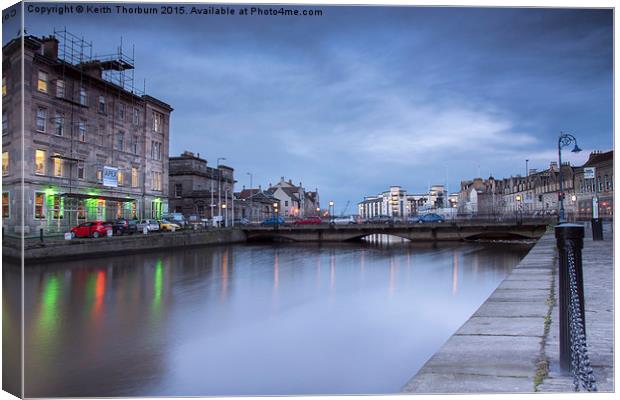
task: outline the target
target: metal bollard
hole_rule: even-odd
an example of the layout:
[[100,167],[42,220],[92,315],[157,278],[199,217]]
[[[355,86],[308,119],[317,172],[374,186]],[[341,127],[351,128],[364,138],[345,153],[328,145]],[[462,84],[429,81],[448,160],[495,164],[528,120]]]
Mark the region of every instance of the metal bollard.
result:
[[583,318],[584,334],[585,336],[585,315],[581,249],[583,248],[584,226],[570,223],[563,223],[555,227],[555,235],[559,252],[559,288],[558,293],[559,297],[560,347],[560,366],[563,371],[571,371],[571,343],[569,325],[569,306],[570,296],[568,251],[573,251],[574,257],[576,276],[577,295],[579,299],[580,311]]
[[43,228],[40,228],[40,242],[43,243],[44,243],[44,232]]
[[603,240],[603,222],[601,218],[593,218],[591,220],[592,234],[592,238],[594,241]]

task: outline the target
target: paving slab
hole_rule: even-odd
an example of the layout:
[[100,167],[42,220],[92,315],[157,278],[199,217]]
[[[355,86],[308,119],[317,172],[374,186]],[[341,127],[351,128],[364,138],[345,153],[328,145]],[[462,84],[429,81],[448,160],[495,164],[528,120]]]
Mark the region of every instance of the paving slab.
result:
[[493,317],[471,317],[455,335],[494,335],[517,336],[533,336],[542,339],[544,332],[544,316],[533,318],[526,317],[522,318],[504,317],[493,316]]
[[496,317],[500,318],[513,317],[537,317],[544,318],[548,311],[548,306],[544,302],[536,301],[521,301],[512,303],[512,307],[506,307],[505,301],[496,301],[493,299],[488,299],[473,315],[473,317]]

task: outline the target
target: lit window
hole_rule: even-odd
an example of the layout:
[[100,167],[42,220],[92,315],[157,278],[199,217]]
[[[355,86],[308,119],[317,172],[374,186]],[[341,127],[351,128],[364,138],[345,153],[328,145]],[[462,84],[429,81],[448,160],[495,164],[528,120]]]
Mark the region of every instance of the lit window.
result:
[[58,177],[62,177],[63,175],[63,166],[62,159],[58,157],[60,155],[56,154],[57,157],[54,157],[54,176]]
[[9,153],[6,151],[2,153],[2,175],[4,176],[8,175],[9,171]]
[[124,150],[124,133],[119,131],[116,136],[115,147],[118,150]]
[[117,171],[117,180],[118,186],[122,186],[123,184],[123,172],[121,171]]
[[54,134],[58,136],[63,136],[64,116],[65,115],[59,112],[56,112],[55,118],[54,121]]
[[3,111],[2,116],[2,134],[4,135],[8,133],[8,115],[6,111]]
[[4,97],[7,93],[7,78],[3,76],[2,81],[2,94]]
[[45,195],[44,193],[39,192],[35,192],[35,201],[34,208],[35,206],[34,214],[34,218],[39,219],[41,219],[45,217],[44,211]]
[[80,105],[86,106],[87,104],[87,93],[85,89],[84,88],[80,88],[79,97],[79,101]]
[[163,114],[159,113],[160,112],[153,111],[153,131],[157,132],[158,133],[162,133],[163,131],[163,121],[164,117]]
[[56,83],[56,97],[60,98],[64,98],[65,96],[65,84],[64,80],[57,80]]
[[101,113],[105,113],[105,97],[103,96],[99,96],[99,112]]
[[162,173],[160,172],[153,172],[153,190],[156,190],[161,191],[162,189]]
[[103,178],[102,179],[103,175],[103,174],[102,170],[97,170],[96,174],[97,180],[97,181],[101,182]]
[[84,120],[80,120],[78,123],[78,138],[80,142],[86,142],[86,121]]
[[46,171],[46,151],[42,150],[36,150],[35,153],[35,174],[41,175],[45,175]]
[[46,130],[47,110],[43,108],[38,108],[36,114],[36,127],[37,131],[43,132],[47,131]]
[[40,71],[38,73],[38,77],[37,90],[41,92],[46,93],[48,92],[48,74],[44,72]]
[[138,168],[134,167],[132,167],[131,172],[131,186],[134,187],[138,187]]
[[78,179],[84,179],[85,175],[85,168],[83,164],[78,164],[77,169],[77,175]]
[[2,218],[4,219],[9,218],[10,214],[9,192],[3,192],[2,195]]

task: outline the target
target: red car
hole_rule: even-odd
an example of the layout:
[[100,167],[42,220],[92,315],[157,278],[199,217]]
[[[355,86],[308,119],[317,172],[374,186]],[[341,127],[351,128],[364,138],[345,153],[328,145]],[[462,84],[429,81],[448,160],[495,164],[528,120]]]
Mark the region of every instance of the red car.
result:
[[108,235],[107,234],[107,231],[113,229],[111,225],[102,221],[92,221],[90,222],[86,222],[72,228],[70,232],[73,238],[91,237],[96,238]]
[[311,216],[304,219],[300,219],[295,221],[294,224],[297,225],[303,225],[320,224],[322,223],[322,219],[320,217],[316,216]]

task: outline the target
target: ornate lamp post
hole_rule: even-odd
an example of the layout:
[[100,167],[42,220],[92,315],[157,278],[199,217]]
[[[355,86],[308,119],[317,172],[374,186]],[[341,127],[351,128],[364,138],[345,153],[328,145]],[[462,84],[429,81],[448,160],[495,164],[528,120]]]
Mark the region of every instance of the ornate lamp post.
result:
[[572,143],[574,143],[574,147],[570,152],[577,153],[582,150],[578,147],[576,138],[570,134],[561,132],[559,136],[558,141],[559,181],[559,223],[563,223],[567,221],[565,220],[564,199],[563,177],[562,170],[562,163],[561,152],[562,148],[569,146]]

